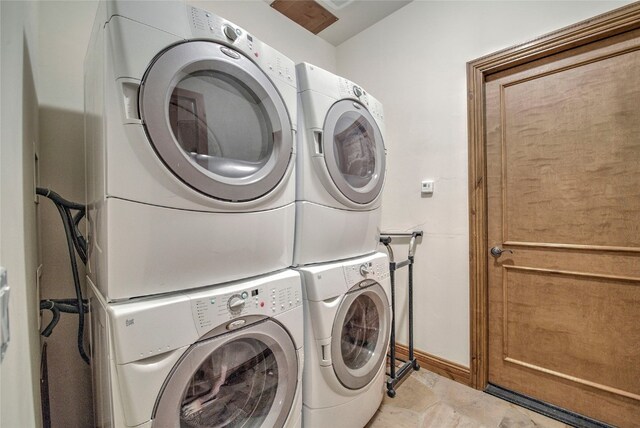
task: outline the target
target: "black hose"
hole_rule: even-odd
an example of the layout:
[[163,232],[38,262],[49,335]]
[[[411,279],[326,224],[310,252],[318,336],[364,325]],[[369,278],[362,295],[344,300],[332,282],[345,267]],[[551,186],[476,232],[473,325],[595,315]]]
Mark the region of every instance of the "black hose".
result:
[[56,203],[65,207],[83,212],[86,210],[84,205],[69,201],[60,196],[59,194],[51,190],[46,188],[41,188],[36,188],[36,194],[44,196],[50,199]]
[[[76,299],[54,299],[50,300],[41,300],[40,305],[40,310],[50,310],[52,313],[52,319],[49,324],[45,327],[41,333],[44,337],[49,337],[58,323],[60,318],[60,313],[67,313],[78,314],[81,312],[78,308]],[[82,310],[85,314],[89,311],[86,305],[87,301],[84,301]]]
[[[55,192],[44,188],[37,188],[36,193],[51,199],[58,210],[63,223],[71,265],[74,286],[76,297],[76,308],[84,308],[82,293],[74,249],[77,251],[82,261],[86,264],[86,255],[82,250],[82,245],[79,244],[79,239],[76,235],[77,230],[76,225],[75,218],[71,216],[70,209],[77,210],[84,213],[86,208],[80,204],[68,201]],[[79,353],[84,361],[89,364],[90,360],[84,349],[84,338],[85,310],[78,310],[78,316],[77,345]]]

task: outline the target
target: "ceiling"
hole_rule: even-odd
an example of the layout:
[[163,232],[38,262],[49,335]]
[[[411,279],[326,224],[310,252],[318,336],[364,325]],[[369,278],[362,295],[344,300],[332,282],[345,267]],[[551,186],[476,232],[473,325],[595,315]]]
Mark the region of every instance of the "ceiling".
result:
[[[411,2],[411,0],[356,0],[349,2],[342,0],[315,0],[320,4],[339,19],[339,20],[319,33],[317,35],[336,47],[345,41]],[[347,3],[337,9],[334,3],[342,4]],[[274,0],[263,0],[270,4]]]

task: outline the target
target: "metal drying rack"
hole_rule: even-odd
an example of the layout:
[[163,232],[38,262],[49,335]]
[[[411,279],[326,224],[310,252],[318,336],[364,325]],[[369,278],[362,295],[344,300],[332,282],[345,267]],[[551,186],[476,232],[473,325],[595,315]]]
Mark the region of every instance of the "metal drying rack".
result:
[[[389,255],[390,267],[391,297],[392,312],[389,356],[390,362],[390,370],[386,384],[387,386],[387,395],[392,398],[396,395],[395,386],[413,370],[419,370],[420,366],[414,355],[413,326],[413,268],[415,252],[415,248],[417,244],[417,238],[423,236],[423,231],[412,231],[414,232],[392,233],[381,233],[380,242],[384,244]],[[408,360],[403,360],[396,357],[395,324],[395,271],[408,265],[408,311],[409,335]],[[392,237],[410,237],[410,239],[407,259],[400,262],[395,261],[391,245]],[[401,366],[396,369],[396,360],[403,362]]]

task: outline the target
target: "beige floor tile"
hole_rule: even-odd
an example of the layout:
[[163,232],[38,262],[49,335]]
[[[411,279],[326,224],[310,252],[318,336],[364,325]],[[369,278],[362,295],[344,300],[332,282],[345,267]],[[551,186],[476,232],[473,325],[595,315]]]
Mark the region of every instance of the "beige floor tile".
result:
[[365,428],[385,428],[389,427],[398,428],[415,428],[419,426],[420,414],[412,411],[401,408],[390,406],[383,404],[366,426]]
[[420,413],[424,411],[430,406],[438,401],[436,394],[424,384],[416,379],[414,376],[410,376],[397,388],[397,394],[395,398],[389,398],[385,393],[385,398],[383,401],[383,405],[391,407],[402,408]]
[[538,427],[551,428],[564,428],[567,426],[563,423],[555,420],[527,409],[521,407],[514,404],[509,403],[510,408],[510,412],[505,415],[514,415],[514,418],[518,416],[511,412],[515,412],[523,416],[522,418],[530,420],[534,426]]
[[422,428],[470,428],[485,427],[482,423],[456,411],[457,410],[444,403],[439,402],[430,407],[424,412],[422,420]]
[[508,403],[480,391],[473,389],[454,381],[442,377],[434,386],[434,391],[441,401],[456,410],[456,412],[472,419],[485,426],[492,427],[497,427],[502,420],[505,413],[509,408]]
[[400,428],[411,427],[434,428],[469,428],[473,427],[502,428],[568,428],[565,424],[528,410],[423,369],[413,373],[397,389],[397,396],[392,399],[385,396],[382,406],[366,428]]

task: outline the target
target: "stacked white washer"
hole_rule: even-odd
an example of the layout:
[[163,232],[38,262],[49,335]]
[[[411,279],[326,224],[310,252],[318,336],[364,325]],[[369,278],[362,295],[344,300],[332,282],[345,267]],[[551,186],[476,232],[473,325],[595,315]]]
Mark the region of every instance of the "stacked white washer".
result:
[[297,64],[299,99],[296,200],[296,232],[294,263],[302,274],[305,316],[305,344],[306,356],[303,379],[303,424],[308,427],[363,427],[373,415],[382,401],[391,316],[388,256],[382,253],[375,253],[379,238],[381,196],[385,174],[385,158],[383,112],[382,105],[362,88],[354,83],[308,63]]
[[295,214],[295,174],[296,76],[293,62],[231,22],[182,2],[101,1],[99,6],[85,63],[85,124],[89,257],[87,272],[91,312],[92,358],[97,426],[133,427],[258,425],[269,426],[300,426],[303,331],[301,275],[292,269]]

